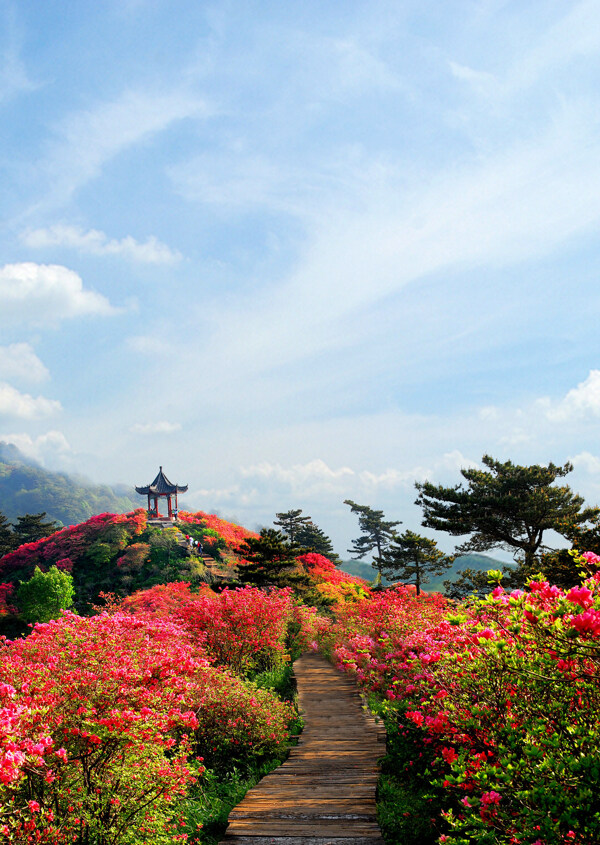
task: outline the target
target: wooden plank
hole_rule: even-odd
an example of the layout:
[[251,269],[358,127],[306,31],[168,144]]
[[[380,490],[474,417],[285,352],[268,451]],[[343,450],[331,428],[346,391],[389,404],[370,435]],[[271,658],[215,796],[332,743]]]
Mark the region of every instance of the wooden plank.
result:
[[318,655],[310,654],[302,657],[294,666],[298,689],[299,705],[304,717],[304,730],[296,747],[291,749],[289,759],[251,790],[230,815],[230,823],[221,845],[292,845],[384,845],[376,820],[375,789],[378,775],[377,762],[385,752],[381,745],[382,727],[368,714],[354,684]]

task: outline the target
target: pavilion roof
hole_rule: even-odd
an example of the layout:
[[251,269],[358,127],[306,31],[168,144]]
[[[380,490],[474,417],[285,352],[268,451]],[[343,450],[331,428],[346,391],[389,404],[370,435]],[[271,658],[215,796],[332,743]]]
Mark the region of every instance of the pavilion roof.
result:
[[162,465],[156,477],[150,485],[143,487],[135,487],[136,491],[142,495],[154,494],[163,495],[178,493],[185,493],[188,489],[188,485],[179,485],[171,483],[163,472]]

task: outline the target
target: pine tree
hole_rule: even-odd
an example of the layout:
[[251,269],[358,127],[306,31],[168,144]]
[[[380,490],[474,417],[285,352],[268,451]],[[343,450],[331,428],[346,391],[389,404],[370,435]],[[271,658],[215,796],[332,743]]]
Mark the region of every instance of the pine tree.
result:
[[312,552],[322,555],[337,565],[341,562],[339,556],[334,552],[333,545],[330,538],[314,523],[311,521],[301,527],[297,534],[296,539],[298,544]]
[[402,534],[396,536],[383,556],[384,560],[383,575],[391,581],[414,583],[417,595],[421,594],[421,584],[429,583],[431,574],[440,575],[449,568],[453,559],[448,557],[437,547],[436,541],[407,530]]
[[555,486],[554,482],[573,470],[570,462],[561,467],[550,463],[546,466],[518,466],[509,461],[502,463],[485,454],[482,459],[484,469],[462,469],[461,473],[468,486],[457,485],[449,488],[434,485],[427,481],[415,485],[420,494],[415,502],[423,508],[423,525],[456,536],[471,534],[470,539],[455,550],[458,555],[471,551],[484,552],[497,548],[512,551],[522,570],[522,575],[534,574],[539,566],[541,553],[548,548],[542,544],[545,532],[552,530],[567,536],[599,513],[597,508],[583,509],[584,500],[567,486]]
[[14,527],[14,531],[16,546],[36,541],[52,534],[60,528],[59,524],[52,520],[44,521],[47,515],[46,512],[32,514],[26,514],[17,518],[17,522]]
[[358,505],[350,499],[343,502],[350,506],[352,512],[358,514],[359,527],[363,534],[352,543],[352,548],[347,550],[353,555],[353,559],[364,559],[366,555],[375,550],[372,561],[372,566],[377,570],[376,584],[381,585],[382,572],[384,565],[384,555],[388,548],[391,541],[396,535],[394,529],[402,521],[384,521],[384,513],[380,510],[375,510],[367,506]]
[[279,526],[281,530],[287,537],[292,544],[298,542],[297,536],[299,531],[312,521],[310,516],[301,516],[302,510],[301,508],[282,513],[276,513],[277,519],[274,520],[274,525]]
[[280,587],[289,586],[298,589],[309,585],[310,579],[301,569],[296,561],[297,557],[303,550],[289,542],[283,532],[272,529],[266,528],[261,530],[259,538],[248,538],[239,548],[239,554],[246,559],[247,564],[238,566],[238,578],[242,583],[260,587],[271,585]]
[[10,524],[4,514],[0,513],[0,558],[12,551],[16,546],[15,536]]

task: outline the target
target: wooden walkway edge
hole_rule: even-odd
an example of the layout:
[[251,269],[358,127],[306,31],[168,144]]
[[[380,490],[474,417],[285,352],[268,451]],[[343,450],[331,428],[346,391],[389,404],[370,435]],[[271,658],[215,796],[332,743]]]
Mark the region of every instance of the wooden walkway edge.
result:
[[385,754],[385,732],[365,710],[354,683],[317,654],[305,654],[294,663],[294,670],[297,681],[300,710],[303,716],[304,728],[297,747],[293,748],[287,761],[260,781],[230,814],[230,822],[221,845],[384,845],[376,819],[375,793],[378,776],[377,760]]

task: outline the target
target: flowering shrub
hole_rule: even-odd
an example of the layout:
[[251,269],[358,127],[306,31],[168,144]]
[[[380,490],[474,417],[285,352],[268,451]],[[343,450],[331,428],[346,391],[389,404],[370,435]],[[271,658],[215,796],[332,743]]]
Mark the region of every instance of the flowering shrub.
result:
[[371,594],[364,579],[348,574],[340,570],[328,559],[322,555],[311,552],[297,558],[298,562],[302,565],[315,584],[317,590],[321,597],[328,600],[336,611],[339,603],[357,600]]
[[[64,528],[45,538],[24,545],[0,559],[0,578],[15,585],[20,581],[28,581],[33,575],[37,566],[44,574],[54,565],[61,571],[73,576],[76,606],[83,609],[96,600],[100,591],[119,589],[128,592],[128,582],[141,566],[143,556],[143,545],[134,542],[147,527],[146,512],[140,509],[128,514],[102,514],[91,518],[80,525]],[[129,552],[128,545],[135,551]],[[16,612],[18,607],[10,610]]]
[[256,689],[239,678],[215,669],[206,673],[202,704],[202,708],[195,710],[198,722],[193,735],[195,751],[200,754],[207,765],[218,770],[244,767],[254,758],[277,754],[288,735],[288,726],[294,717],[292,704],[280,701],[270,690]]
[[138,843],[175,841],[178,822],[175,801],[204,770],[198,761],[204,758],[214,767],[224,769],[237,762],[275,752],[285,740],[291,715],[290,705],[211,664],[197,638],[172,621],[118,612],[85,619],[68,613],[56,621],[36,626],[28,638],[3,645],[0,660],[0,831],[8,842],[69,842]]
[[194,598],[179,610],[177,616],[192,633],[198,631],[205,635],[206,649],[218,663],[231,667],[236,672],[247,672],[271,667],[282,661],[285,649],[285,639],[292,606],[291,591],[287,589],[264,592],[251,586],[232,590],[226,589],[219,594],[206,592]]
[[233,523],[224,520],[214,515],[207,514],[201,511],[193,513],[180,511],[179,518],[185,524],[196,525],[209,531],[203,534],[207,538],[211,536],[222,539],[227,547],[236,551],[245,540],[252,537],[257,538],[259,535]]
[[[570,842],[582,845],[600,841],[600,814],[597,803],[600,781],[597,750],[600,739],[600,691],[597,684],[600,665],[600,575],[593,575],[580,586],[564,591],[544,581],[531,581],[526,590],[507,594],[499,585],[489,597],[454,616],[443,597],[416,597],[402,587],[343,608],[329,635],[334,654],[341,666],[355,675],[365,688],[377,694],[398,748],[407,772],[419,769],[427,780],[433,776],[445,808],[443,815],[447,829],[438,841],[458,845],[557,845]],[[584,563],[597,567],[600,558],[586,554]]]
[[226,589],[216,594],[204,584],[198,593],[192,593],[188,584],[172,583],[137,592],[122,601],[122,608],[130,612],[162,618],[172,618],[185,628],[189,636],[204,647],[212,660],[237,672],[245,674],[277,665],[284,659],[286,634],[294,612],[290,589],[265,592],[253,587]]
[[3,646],[0,667],[2,749],[0,759],[0,829],[8,842],[100,841],[105,842],[170,842],[175,814],[172,803],[194,778],[194,767],[187,762],[188,735],[198,724],[192,710],[185,707],[185,694],[196,673],[208,666],[179,629],[162,621],[151,623],[120,614],[84,619],[68,613],[59,620],[36,626],[29,637]]
[[11,603],[10,598],[15,590],[15,585],[10,583],[0,583],[0,616],[9,614],[15,612],[15,608]]
[[[20,580],[24,580],[23,576],[31,577],[36,565],[43,571],[60,561],[69,561],[71,565],[83,557],[92,543],[100,541],[113,541],[119,538],[124,548],[126,537],[142,534],[146,526],[146,511],[139,509],[128,514],[100,514],[78,525],[61,529],[48,537],[24,545],[0,559],[0,576],[12,580],[13,573],[18,572]],[[70,568],[64,563],[62,568]]]

